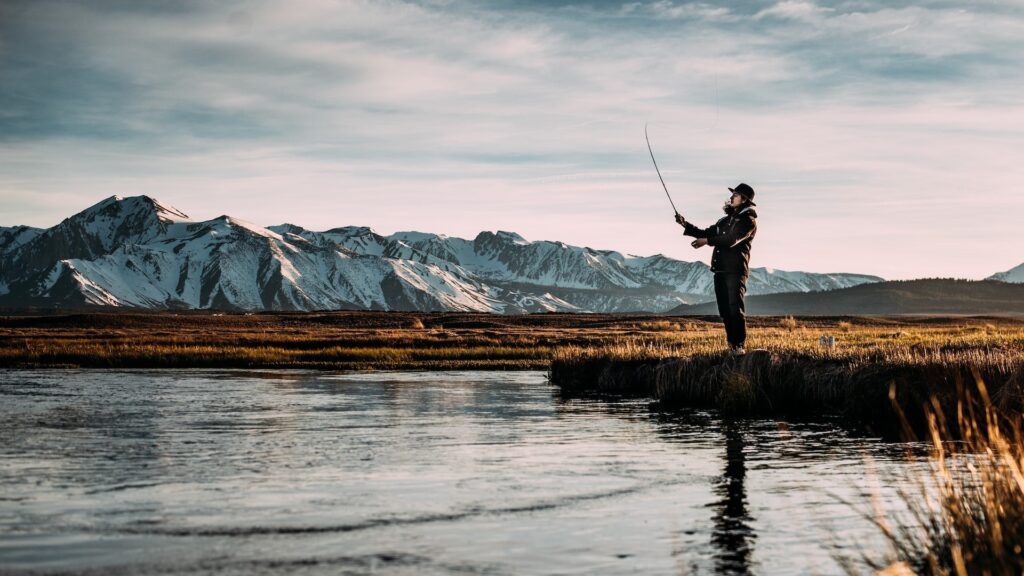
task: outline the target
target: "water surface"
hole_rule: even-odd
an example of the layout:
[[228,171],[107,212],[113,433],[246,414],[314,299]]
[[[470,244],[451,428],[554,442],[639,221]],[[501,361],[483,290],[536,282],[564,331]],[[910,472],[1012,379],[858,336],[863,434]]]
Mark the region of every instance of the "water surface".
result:
[[886,551],[878,530],[862,516],[873,493],[887,506],[899,507],[892,484],[878,488],[871,471],[901,468],[902,447],[857,436],[832,423],[784,424],[768,420],[726,421],[704,411],[662,411],[648,401],[561,397],[543,373],[471,372],[329,374],[323,372],[155,370],[121,371],[0,371],[0,572],[80,574],[362,574],[823,574],[842,573],[835,556]]

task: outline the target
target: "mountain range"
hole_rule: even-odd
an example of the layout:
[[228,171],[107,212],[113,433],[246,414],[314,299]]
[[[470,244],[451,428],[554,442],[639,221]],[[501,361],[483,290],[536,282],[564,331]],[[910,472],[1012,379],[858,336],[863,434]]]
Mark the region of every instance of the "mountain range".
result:
[[[679,261],[660,255],[641,257],[547,241],[530,242],[513,232],[482,232],[471,240],[420,232],[400,232],[385,237],[366,227],[348,226],[317,232],[291,224],[263,227],[226,215],[204,221],[192,221],[185,213],[147,196],[121,197],[111,196],[47,229],[24,226],[0,227],[0,305],[9,308],[114,306],[159,309],[285,310],[343,309],[469,311],[516,313],[552,311],[606,312],[661,311],[713,299],[712,274],[705,263]],[[845,273],[825,274],[752,268],[747,290],[750,295],[834,290],[883,281],[877,276]]]
[[[473,241],[420,232],[401,232],[385,237],[366,227],[344,227],[318,232],[290,224],[262,227],[226,215],[206,221],[192,222],[185,213],[146,196],[121,198],[114,195],[48,229],[19,226],[0,229],[0,305],[60,307],[121,306],[162,309],[287,310],[339,309],[412,310],[466,310],[511,313],[546,311],[588,311],[601,312],[664,311],[680,304],[712,298],[712,275],[705,263],[674,260],[661,255],[646,257],[624,256],[618,252],[570,246],[560,242],[529,242],[513,232],[481,232]],[[832,289],[882,280],[870,275],[789,272],[759,268],[751,271],[751,294]]]

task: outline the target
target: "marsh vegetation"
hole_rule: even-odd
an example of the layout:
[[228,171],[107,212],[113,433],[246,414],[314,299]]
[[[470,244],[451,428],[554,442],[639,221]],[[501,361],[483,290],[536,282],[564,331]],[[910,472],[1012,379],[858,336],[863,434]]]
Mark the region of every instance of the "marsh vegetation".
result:
[[[945,407],[955,405],[955,383],[971,378],[975,371],[993,387],[993,400],[998,408],[1018,412],[1022,407],[1020,390],[1024,379],[1024,330],[1017,320],[930,318],[906,319],[868,318],[817,319],[787,317],[761,320],[761,324],[750,331],[747,355],[733,359],[723,349],[721,330],[703,328],[680,332],[674,339],[637,338],[601,346],[563,346],[554,352],[550,372],[552,381],[563,388],[651,396],[666,404],[713,407],[737,415],[838,415],[860,420],[897,424],[889,399],[892,393],[916,426],[924,423],[921,406],[935,394]],[[818,341],[823,334],[835,337],[835,346],[823,346]]]
[[[0,317],[0,365],[7,367],[73,366],[78,367],[260,367],[349,369],[548,369],[553,360],[560,370],[592,362],[718,356],[724,348],[721,324],[716,317],[687,317],[551,314],[520,316],[376,312],[224,314],[216,313],[101,313]],[[839,360],[855,363],[944,361],[957,362],[1000,362],[1019,358],[1024,340],[1024,320],[991,318],[829,318],[751,317],[749,347],[815,360]],[[837,347],[825,350],[816,343],[821,334],[837,334]]]
[[[865,556],[866,563],[886,573],[907,573],[937,575],[1024,574],[1024,430],[1021,413],[1008,413],[996,407],[985,382],[976,373],[974,381],[959,384],[953,419],[935,397],[924,408],[926,424],[922,435],[908,425],[904,430],[904,439],[913,441],[922,436],[928,447],[927,467],[922,471],[913,467],[904,468],[902,476],[886,478],[888,483],[898,485],[907,509],[896,515],[876,514],[875,524],[890,542],[890,556],[882,562]],[[908,463],[917,457],[908,451]]]

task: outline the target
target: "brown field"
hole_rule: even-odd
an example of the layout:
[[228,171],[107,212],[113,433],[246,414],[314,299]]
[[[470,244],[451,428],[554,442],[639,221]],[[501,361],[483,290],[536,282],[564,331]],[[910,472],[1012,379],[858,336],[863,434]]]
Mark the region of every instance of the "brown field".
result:
[[[193,313],[90,313],[53,316],[0,316],[0,367],[247,367],[342,369],[495,369],[546,370],[556,350],[564,346],[593,347],[629,341],[675,342],[680,333],[659,318],[591,315],[500,316],[483,314],[453,314],[358,312],[237,314]],[[690,324],[713,329],[713,324],[697,320]]]
[[[382,312],[232,314],[202,313],[91,313],[42,316],[0,316],[0,367],[251,367],[341,369],[549,369],[554,359],[563,366],[590,360],[644,360],[696,356],[718,356],[725,346],[722,327],[715,317],[687,317],[551,314],[516,316]],[[858,362],[993,361],[1019,358],[1024,350],[1024,320],[1011,318],[867,317],[805,318],[751,317],[748,348],[766,348],[774,353],[816,359]],[[838,337],[835,349],[822,349],[817,342],[823,333]]]

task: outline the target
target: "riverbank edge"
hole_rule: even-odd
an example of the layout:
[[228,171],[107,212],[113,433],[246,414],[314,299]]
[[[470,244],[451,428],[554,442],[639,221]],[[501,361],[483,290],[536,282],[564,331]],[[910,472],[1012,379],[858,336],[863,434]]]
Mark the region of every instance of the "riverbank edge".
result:
[[568,394],[595,393],[649,397],[668,407],[711,408],[729,416],[814,418],[840,417],[886,433],[902,430],[905,422],[913,430],[925,428],[925,406],[938,406],[955,421],[957,402],[965,388],[975,387],[982,381],[999,411],[1009,414],[1024,414],[1024,362],[1011,361],[1000,363],[896,362],[834,360],[760,350],[736,357],[725,354],[699,355],[660,359],[619,360],[597,357],[552,361],[548,380]]

